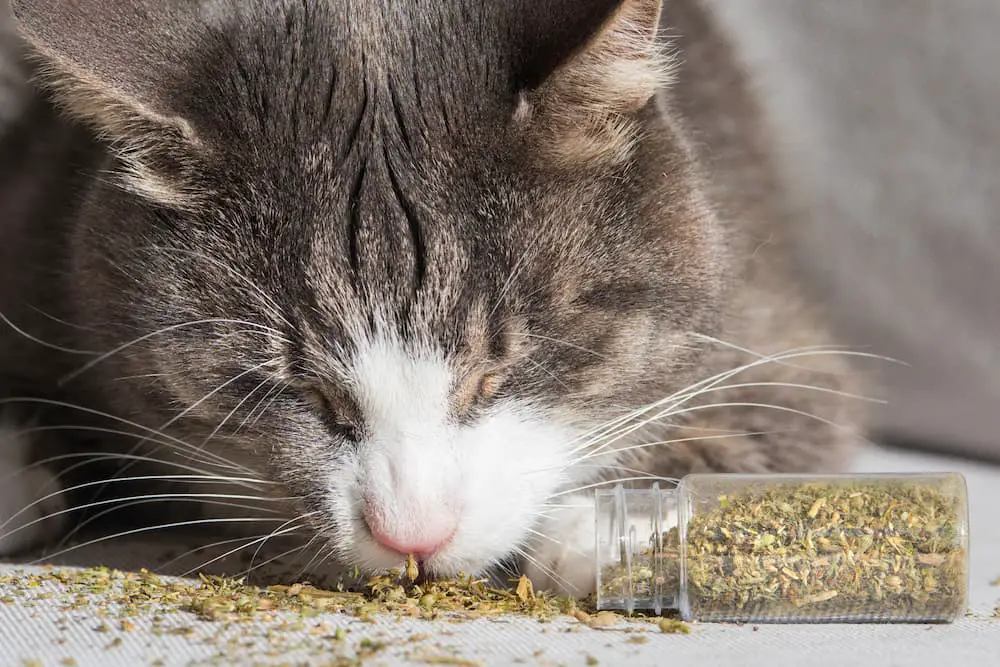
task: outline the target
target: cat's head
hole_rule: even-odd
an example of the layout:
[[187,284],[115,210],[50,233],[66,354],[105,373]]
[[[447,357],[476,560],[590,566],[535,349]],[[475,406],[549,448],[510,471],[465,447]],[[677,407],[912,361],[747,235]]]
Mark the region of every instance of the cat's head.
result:
[[147,377],[145,395],[176,414],[186,441],[251,465],[301,499],[300,508],[343,562],[377,568],[396,566],[412,551],[437,573],[479,570],[528,542],[554,493],[595,478],[615,457],[591,455],[605,434],[594,427],[683,386],[699,354],[687,334],[713,327],[726,258],[718,226],[702,197],[677,125],[654,97],[670,72],[662,38],[657,38],[659,0],[562,0],[405,2],[395,0],[239,1],[13,0],[14,10],[59,103],[108,141],[121,188],[96,183],[74,243],[91,325],[105,333],[107,349],[157,330],[107,360]]

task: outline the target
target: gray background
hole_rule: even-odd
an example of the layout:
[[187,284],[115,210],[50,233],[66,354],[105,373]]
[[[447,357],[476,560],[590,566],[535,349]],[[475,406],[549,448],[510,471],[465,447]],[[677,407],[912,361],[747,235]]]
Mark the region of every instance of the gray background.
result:
[[923,442],[1000,458],[996,433],[1000,417],[1000,101],[1000,1],[983,0],[708,0],[731,32],[762,91],[772,128],[779,139],[781,165],[807,215],[800,233],[800,258],[810,281],[833,306],[846,340],[909,363],[909,367],[893,366],[885,376],[888,405],[877,414],[880,427]]

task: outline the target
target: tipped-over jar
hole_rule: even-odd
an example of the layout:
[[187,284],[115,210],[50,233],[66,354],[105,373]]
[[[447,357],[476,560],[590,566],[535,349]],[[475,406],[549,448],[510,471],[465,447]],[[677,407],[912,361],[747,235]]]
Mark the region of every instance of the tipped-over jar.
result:
[[684,620],[739,622],[950,622],[965,612],[967,601],[968,508],[965,480],[960,474],[937,474],[804,476],[712,474],[688,475],[675,488],[627,489],[621,486],[597,491],[597,604],[600,609],[659,613],[676,609]]

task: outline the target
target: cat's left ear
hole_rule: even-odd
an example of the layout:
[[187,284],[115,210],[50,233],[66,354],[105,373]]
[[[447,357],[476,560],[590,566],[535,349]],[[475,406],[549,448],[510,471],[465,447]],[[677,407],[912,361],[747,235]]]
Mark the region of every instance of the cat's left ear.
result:
[[[566,166],[628,159],[638,135],[636,116],[649,102],[656,92],[671,81],[674,61],[658,33],[661,13],[661,0],[581,0],[583,5],[595,8],[588,15],[591,23],[578,25],[580,38],[577,47],[564,56],[538,85],[523,93],[517,113],[518,120],[539,130],[540,147],[551,160]],[[552,47],[541,41],[537,51],[545,56]]]
[[167,206],[184,207],[191,205],[198,189],[193,184],[193,164],[203,140],[183,106],[184,56],[193,51],[204,20],[201,1],[195,0],[174,1],[144,0],[10,0],[17,27],[37,53],[43,78],[60,104],[71,115],[93,126],[102,136],[114,144],[123,161],[125,186],[146,198]]

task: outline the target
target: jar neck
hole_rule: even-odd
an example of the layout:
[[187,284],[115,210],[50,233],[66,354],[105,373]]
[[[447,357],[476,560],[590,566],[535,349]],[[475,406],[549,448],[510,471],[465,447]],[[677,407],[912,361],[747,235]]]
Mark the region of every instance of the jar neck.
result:
[[679,521],[679,491],[677,487],[663,488],[658,483],[647,489],[626,489],[620,486],[616,487],[610,500],[614,510],[612,531],[618,552],[610,556],[618,562],[612,564],[621,575],[623,609],[628,612],[639,610],[648,610],[658,614],[663,610],[678,609],[682,606],[681,598],[682,538]]

